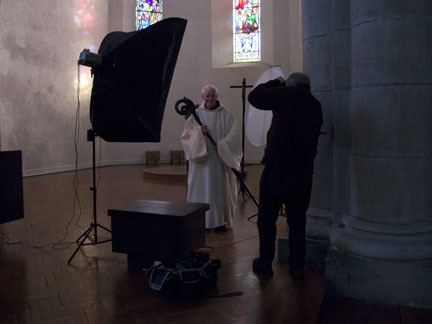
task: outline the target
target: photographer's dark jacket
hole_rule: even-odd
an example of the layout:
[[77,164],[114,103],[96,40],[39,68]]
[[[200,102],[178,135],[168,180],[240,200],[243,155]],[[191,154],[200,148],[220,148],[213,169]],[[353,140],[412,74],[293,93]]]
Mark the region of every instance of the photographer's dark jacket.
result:
[[269,167],[290,173],[299,174],[312,174],[320,129],[323,122],[321,105],[308,89],[283,86],[277,79],[259,85],[251,91],[248,97],[248,101],[255,107],[262,110],[272,110],[273,115],[271,125],[267,135],[267,144],[265,150],[264,156],[261,163]]

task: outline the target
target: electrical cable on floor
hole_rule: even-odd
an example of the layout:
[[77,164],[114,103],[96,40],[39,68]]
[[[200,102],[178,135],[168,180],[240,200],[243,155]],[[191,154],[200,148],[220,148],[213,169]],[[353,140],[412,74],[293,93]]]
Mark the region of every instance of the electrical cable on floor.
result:
[[[75,165],[73,186],[74,190],[74,201],[72,207],[73,208],[72,215],[65,227],[65,232],[64,237],[60,240],[52,244],[53,249],[66,249],[77,242],[63,242],[67,237],[69,231],[69,227],[78,212],[78,216],[75,222],[76,226],[84,230],[79,224],[79,221],[81,217],[81,204],[79,198],[78,189],[79,185],[78,168],[78,164],[79,158],[78,149],[80,130],[80,64],[78,64],[78,72],[77,95],[77,108],[75,118],[74,140],[75,158]],[[78,205],[78,209],[76,208]]]
[[228,293],[217,295],[211,295],[207,297],[214,298],[223,298],[230,297],[239,296],[243,295],[243,291],[237,291],[229,293]]

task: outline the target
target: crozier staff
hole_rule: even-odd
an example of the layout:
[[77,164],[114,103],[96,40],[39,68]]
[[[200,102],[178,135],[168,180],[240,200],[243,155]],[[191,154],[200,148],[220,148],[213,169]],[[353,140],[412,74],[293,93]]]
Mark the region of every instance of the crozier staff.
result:
[[306,213],[310,200],[314,162],[317,150],[317,144],[321,126],[323,122],[321,103],[311,94],[309,77],[302,73],[292,73],[286,81],[282,78],[275,79],[259,85],[249,94],[248,99],[251,104],[258,109],[267,110],[272,110],[273,115],[270,128],[267,134],[267,143],[262,161],[264,167],[260,182],[259,211],[257,224],[259,235],[259,257],[253,261],[253,270],[265,276],[273,276],[272,264],[275,254],[276,222],[282,203],[285,207],[289,232],[289,261],[291,275],[296,279],[302,279],[304,267]]
[[[230,110],[218,101],[218,89],[213,85],[205,85],[201,92],[203,101],[200,106],[196,109],[196,113],[202,123],[201,127],[192,115],[186,120],[181,139],[186,158],[189,162],[187,202],[194,202],[209,203],[210,207],[205,216],[206,229],[214,228],[219,231],[225,231],[227,225],[231,226],[237,203],[237,190],[236,177],[231,169],[239,170],[242,153],[241,140],[234,117]],[[216,143],[214,146],[205,135],[208,131]]]

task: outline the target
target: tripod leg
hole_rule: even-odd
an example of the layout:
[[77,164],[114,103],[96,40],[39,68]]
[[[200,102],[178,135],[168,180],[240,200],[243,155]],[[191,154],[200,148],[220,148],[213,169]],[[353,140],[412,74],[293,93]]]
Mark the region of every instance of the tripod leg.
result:
[[231,170],[232,170],[239,180],[241,184],[247,193],[251,198],[254,202],[257,207],[258,207],[258,203],[255,198],[250,191],[243,179],[240,173],[240,172],[235,169],[232,168]]
[[243,181],[242,183],[241,181],[241,190],[244,201],[248,201],[247,200],[252,197],[249,193],[251,192],[248,190],[246,190],[245,175],[245,173],[242,165],[241,177]]
[[242,192],[242,196],[244,201],[247,201],[247,198],[245,193],[243,189],[241,192]]
[[247,218],[247,220],[249,220],[253,218],[258,216],[258,212],[257,214],[255,214]]
[[112,231],[103,226],[99,224],[96,224],[96,226],[98,226],[107,231],[111,233]]
[[81,236],[76,239],[76,243],[78,243],[81,239],[81,238],[85,237],[87,238],[92,230],[93,228],[93,224],[91,224],[91,226],[82,234],[81,235]]
[[[105,239],[101,241],[100,240],[96,240],[95,243],[96,244],[98,244],[112,241],[112,239]],[[110,233],[112,233],[112,231],[103,226],[99,224],[94,225],[97,227],[99,227]]]
[[242,182],[240,182],[240,188],[238,193],[241,193],[244,201],[247,201],[248,198],[246,194],[245,195],[245,190]]
[[94,228],[93,224],[91,224],[91,225],[80,237],[76,242],[78,243],[79,239],[82,238],[81,242],[78,245],[78,246],[70,258],[69,257],[68,264],[70,264],[70,263],[78,251],[83,245],[86,239],[88,239],[91,232]]

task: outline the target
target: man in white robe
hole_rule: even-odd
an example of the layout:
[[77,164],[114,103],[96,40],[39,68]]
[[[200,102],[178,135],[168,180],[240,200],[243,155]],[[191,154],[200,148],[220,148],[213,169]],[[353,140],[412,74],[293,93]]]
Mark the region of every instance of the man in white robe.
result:
[[[206,229],[226,230],[226,225],[231,226],[237,203],[237,180],[232,168],[239,170],[242,156],[241,140],[234,117],[230,110],[217,101],[218,93],[217,88],[212,85],[205,85],[202,90],[203,103],[195,110],[203,126],[199,125],[192,115],[186,120],[184,130],[181,136],[181,140],[185,153],[186,158],[189,162],[187,202],[210,203],[210,209],[206,213]],[[207,136],[203,136],[208,132],[218,145],[213,145]]]

